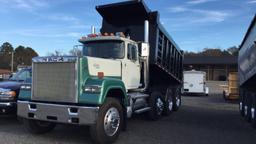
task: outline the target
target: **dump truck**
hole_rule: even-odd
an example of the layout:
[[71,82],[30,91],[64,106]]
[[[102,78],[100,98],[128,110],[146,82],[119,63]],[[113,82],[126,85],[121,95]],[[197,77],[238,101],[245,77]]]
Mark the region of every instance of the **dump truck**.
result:
[[189,71],[184,71],[183,74],[184,79],[182,95],[188,94],[192,95],[190,94],[204,95],[208,96],[209,92],[209,88],[206,85],[206,72],[202,71],[198,71],[193,70]]
[[256,14],[240,46],[238,60],[238,67],[239,81],[239,85],[240,101],[239,106],[241,115],[249,122],[252,122],[253,127],[256,128],[256,98],[256,47]]
[[39,57],[33,58],[32,69],[32,89],[28,89],[19,96],[18,107],[18,116],[23,119],[25,127],[32,133],[44,133],[53,129],[57,123],[71,124],[76,125],[86,125],[90,126],[90,132],[93,140],[97,143],[112,143],[117,139],[121,131],[127,127],[127,119],[132,117],[133,114],[140,114],[145,113],[150,120],[157,120],[163,115],[168,115],[173,111],[177,111],[181,105],[181,91],[183,75],[183,53],[171,37],[163,27],[159,21],[159,13],[156,11],[150,11],[143,1],[137,0],[97,6],[96,9],[103,18],[100,34],[96,34],[93,28],[92,33],[78,40],[83,46],[83,56],[79,57]]

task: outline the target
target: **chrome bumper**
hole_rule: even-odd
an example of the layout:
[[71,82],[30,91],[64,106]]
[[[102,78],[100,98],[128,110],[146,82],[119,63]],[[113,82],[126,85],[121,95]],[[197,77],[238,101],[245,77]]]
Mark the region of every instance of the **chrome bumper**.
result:
[[0,107],[11,107],[16,106],[16,102],[0,102]]
[[59,123],[73,124],[84,125],[90,125],[95,124],[96,121],[98,116],[99,107],[92,107],[76,106],[68,105],[50,104],[33,102],[23,101],[18,101],[17,106],[18,106],[17,115],[24,118],[31,119],[46,121],[49,121]]

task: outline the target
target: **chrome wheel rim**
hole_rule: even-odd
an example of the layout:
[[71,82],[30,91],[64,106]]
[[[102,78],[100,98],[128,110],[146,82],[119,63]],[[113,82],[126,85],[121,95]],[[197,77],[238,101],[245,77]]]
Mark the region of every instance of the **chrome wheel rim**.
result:
[[239,105],[239,110],[242,111],[242,102],[240,102]]
[[180,107],[180,100],[177,96],[176,98],[176,103],[177,107]]
[[255,108],[251,108],[251,116],[254,121],[255,118]]
[[157,98],[156,104],[157,108],[157,114],[160,115],[161,115],[161,114],[163,110],[164,105],[162,100],[160,99],[162,98]]
[[247,108],[249,107],[245,106],[244,109],[244,113],[246,117],[247,115]]
[[104,128],[106,135],[111,136],[115,135],[119,128],[120,124],[120,117],[119,112],[116,108],[112,107],[106,112],[104,119]]
[[168,105],[169,111],[172,111],[173,107],[173,102],[171,98],[168,99],[169,107]]

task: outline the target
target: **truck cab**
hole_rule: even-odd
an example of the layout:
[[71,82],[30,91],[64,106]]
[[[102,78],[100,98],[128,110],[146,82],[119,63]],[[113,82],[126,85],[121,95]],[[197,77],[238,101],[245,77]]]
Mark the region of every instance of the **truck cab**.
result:
[[138,43],[135,42],[127,38],[118,36],[108,36],[105,32],[106,36],[89,35],[88,37],[84,37],[79,40],[83,45],[83,56],[87,56],[89,68],[89,73],[97,77],[98,72],[103,72],[104,76],[111,77],[115,77],[121,79],[124,83],[127,90],[131,90],[140,88],[141,82],[141,75],[140,77],[141,71],[140,60],[138,47]]

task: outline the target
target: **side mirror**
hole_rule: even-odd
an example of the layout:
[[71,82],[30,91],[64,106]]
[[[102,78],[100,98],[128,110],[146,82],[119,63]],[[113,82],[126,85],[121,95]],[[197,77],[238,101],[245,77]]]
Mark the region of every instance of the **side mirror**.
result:
[[149,56],[149,44],[147,43],[142,43],[140,44],[141,56],[145,57]]

